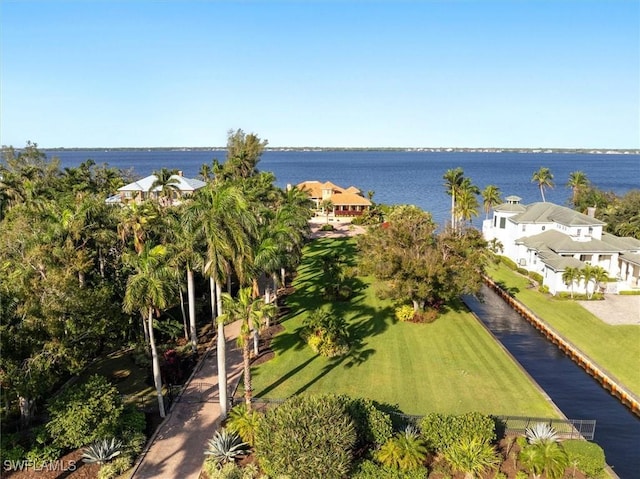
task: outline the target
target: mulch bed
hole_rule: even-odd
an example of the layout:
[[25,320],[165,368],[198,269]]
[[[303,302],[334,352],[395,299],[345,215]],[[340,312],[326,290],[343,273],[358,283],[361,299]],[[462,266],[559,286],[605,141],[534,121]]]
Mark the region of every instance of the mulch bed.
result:
[[31,468],[20,471],[2,471],[0,477],[14,479],[96,479],[100,466],[97,464],[87,464],[82,461],[82,449],[77,449],[67,454],[55,462],[50,466],[39,469],[35,469]]

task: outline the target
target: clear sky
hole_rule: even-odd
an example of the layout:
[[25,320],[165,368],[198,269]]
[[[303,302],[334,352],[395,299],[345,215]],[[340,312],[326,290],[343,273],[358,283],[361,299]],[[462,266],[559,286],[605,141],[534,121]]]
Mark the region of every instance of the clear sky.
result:
[[542,147],[640,148],[640,4],[637,0],[389,1],[276,1],[0,0],[0,143],[20,147],[29,139],[44,147],[104,147],[224,146],[227,130],[241,128],[268,140],[270,146],[405,147]]

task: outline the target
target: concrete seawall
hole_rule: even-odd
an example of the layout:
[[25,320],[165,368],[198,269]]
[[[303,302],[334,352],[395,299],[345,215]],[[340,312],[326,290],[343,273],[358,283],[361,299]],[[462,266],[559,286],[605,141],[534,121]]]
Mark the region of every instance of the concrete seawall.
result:
[[578,348],[530,310],[498,285],[491,278],[485,277],[484,279],[486,284],[495,291],[516,311],[557,346],[575,362],[583,368],[587,373],[593,377],[608,391],[617,398],[636,415],[640,416],[640,399],[623,386],[613,375],[599,366]]

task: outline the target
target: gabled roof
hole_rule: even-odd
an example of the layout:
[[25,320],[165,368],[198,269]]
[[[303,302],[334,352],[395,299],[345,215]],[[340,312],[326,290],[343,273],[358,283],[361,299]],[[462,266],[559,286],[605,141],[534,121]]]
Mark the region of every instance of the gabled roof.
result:
[[516,244],[521,244],[535,250],[540,251],[547,248],[556,253],[611,253],[620,252],[620,250],[612,245],[600,240],[594,239],[587,241],[574,241],[571,236],[565,234],[554,230],[550,230],[539,234],[528,237],[524,237],[516,240]]
[[538,202],[525,206],[527,210],[509,219],[516,224],[529,223],[557,223],[566,226],[604,226],[606,223],[589,216],[570,209],[566,207],[544,202]]
[[640,240],[630,237],[619,237],[609,233],[603,231],[602,236],[602,241],[611,245],[621,251],[629,251],[640,252]]
[[[172,175],[171,179],[177,180],[173,184],[181,191],[194,191],[207,185],[206,183],[200,180],[187,178],[179,175]],[[153,174],[146,177],[119,188],[118,191],[138,191],[147,192],[151,191],[151,187],[157,179],[156,175]],[[156,186],[152,191],[160,191],[160,187]]]
[[356,205],[369,206],[373,203],[367,199],[358,194],[350,193],[344,192],[346,193],[339,193],[332,195],[331,199],[332,203],[336,206],[342,205],[349,206]]
[[585,265],[579,260],[572,257],[563,257],[557,254],[548,248],[542,248],[538,253],[538,258],[545,264],[555,271],[565,271],[567,267],[581,268]]

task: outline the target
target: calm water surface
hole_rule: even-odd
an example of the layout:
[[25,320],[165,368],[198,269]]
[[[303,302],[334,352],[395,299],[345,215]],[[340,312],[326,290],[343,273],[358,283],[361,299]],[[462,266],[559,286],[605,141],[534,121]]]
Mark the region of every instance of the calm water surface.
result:
[[[542,166],[550,168],[555,177],[556,187],[545,193],[547,200],[559,204],[567,204],[571,191],[565,186],[570,172],[577,170],[583,170],[594,184],[601,189],[622,194],[631,189],[640,188],[640,155],[547,154],[525,153],[482,153],[391,151],[266,151],[258,165],[261,170],[273,172],[280,187],[308,180],[330,181],[345,187],[353,185],[365,192],[374,191],[374,201],[389,204],[414,204],[430,212],[438,223],[442,224],[449,215],[450,199],[446,194],[442,177],[446,170],[460,166],[468,177],[481,189],[490,184],[498,185],[504,196],[515,194],[522,197],[524,204],[542,200],[538,188],[531,180],[532,174]],[[211,163],[212,158],[225,159],[226,151],[122,150],[116,151],[94,150],[64,150],[49,152],[48,156],[58,156],[63,166],[75,166],[89,158],[100,164],[105,162],[114,167],[125,169],[133,168],[136,174],[145,176],[162,167],[181,169],[187,177],[196,177],[202,163]],[[473,222],[478,227],[484,214]]]

